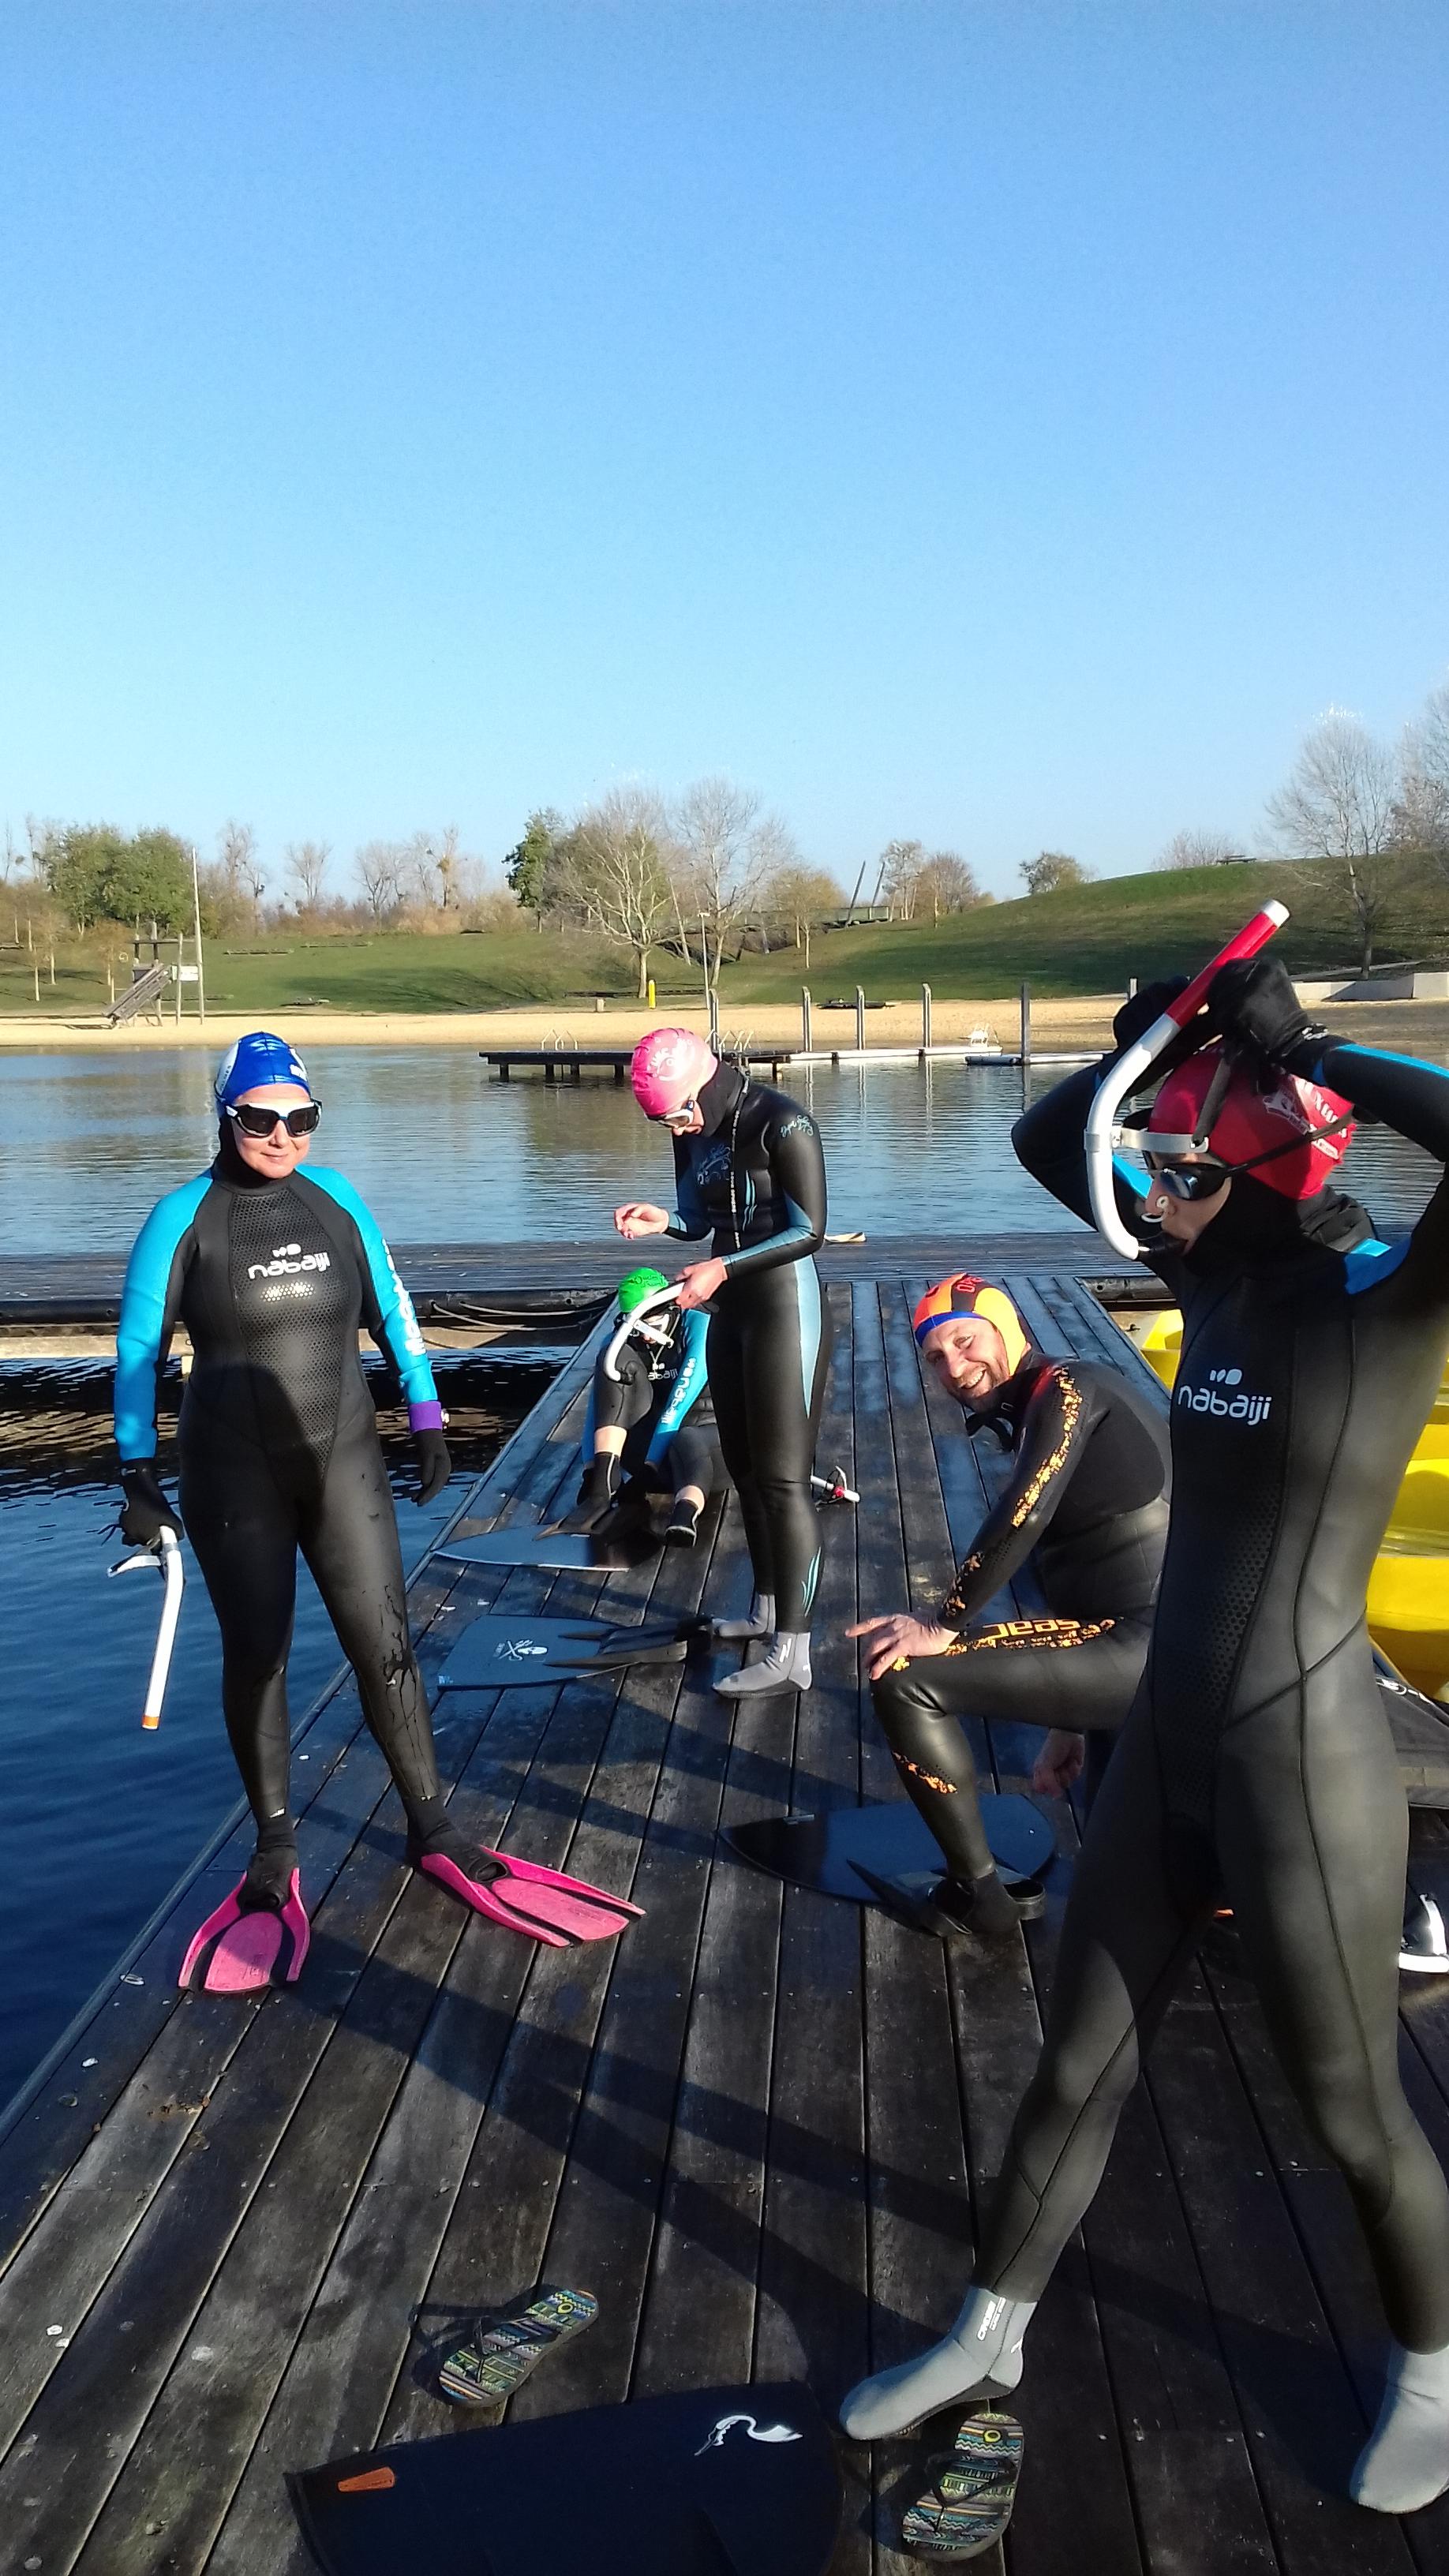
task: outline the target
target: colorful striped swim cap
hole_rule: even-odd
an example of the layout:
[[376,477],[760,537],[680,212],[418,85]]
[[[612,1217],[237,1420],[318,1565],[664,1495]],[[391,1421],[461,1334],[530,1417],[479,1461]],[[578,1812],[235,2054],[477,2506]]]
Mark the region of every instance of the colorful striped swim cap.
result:
[[1012,1300],[1002,1291],[965,1272],[939,1282],[929,1288],[916,1307],[913,1318],[914,1336],[919,1347],[931,1331],[950,1320],[979,1317],[996,1327],[1005,1348],[1009,1375],[1015,1375],[1031,1345]]

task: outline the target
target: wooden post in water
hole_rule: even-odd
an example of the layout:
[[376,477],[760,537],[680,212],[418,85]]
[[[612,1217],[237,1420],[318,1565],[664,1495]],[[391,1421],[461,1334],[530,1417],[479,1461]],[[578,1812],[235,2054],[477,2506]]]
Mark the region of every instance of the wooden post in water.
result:
[[807,1053],[813,1052],[812,1029],[812,997],[808,987],[801,986],[801,1016],[802,1050]]
[[858,984],[855,990],[856,1050],[862,1054],[865,1050],[865,998],[863,989]]
[[932,1044],[932,990],[928,983],[923,982],[921,989],[921,1043],[923,1051],[929,1051]]
[[1031,1000],[1029,983],[1023,982],[1020,988],[1020,1054],[1023,1066],[1029,1065],[1031,1057]]

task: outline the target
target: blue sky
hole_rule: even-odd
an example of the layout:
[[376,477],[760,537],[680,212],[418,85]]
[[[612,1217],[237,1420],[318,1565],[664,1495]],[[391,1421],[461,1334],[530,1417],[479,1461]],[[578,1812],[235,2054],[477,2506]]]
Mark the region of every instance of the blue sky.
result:
[[226,815],[252,820],[271,859],[291,836],[356,842],[449,821],[496,857],[537,801],[568,807],[619,780],[733,772],[787,817],[810,856],[848,876],[894,832],[962,848],[1000,892],[1039,846],[1067,847],[1103,873],[1145,865],[1179,826],[1255,829],[1303,727],[1331,700],[1393,732],[1449,667],[1448,35],[1442,0],[1236,0],[1003,0],[769,0],[440,0],[432,4],[12,0],[0,30],[0,812],[167,822],[208,844]]

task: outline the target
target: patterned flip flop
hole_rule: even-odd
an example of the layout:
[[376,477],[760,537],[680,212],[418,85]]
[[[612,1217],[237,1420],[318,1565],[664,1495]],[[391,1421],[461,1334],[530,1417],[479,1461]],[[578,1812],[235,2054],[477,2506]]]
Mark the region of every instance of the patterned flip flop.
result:
[[525,2304],[516,2302],[477,2317],[470,2341],[449,2354],[439,2369],[439,2390],[449,2401],[460,2404],[495,2404],[513,2396],[545,2354],[590,2326],[598,2314],[598,2303],[590,2294],[543,2286]]
[[1023,2443],[1021,2425],[1011,2416],[983,2407],[967,2418],[959,2430],[953,2453],[930,2463],[933,2488],[905,2513],[902,2528],[902,2543],[911,2553],[940,2562],[963,2561],[985,2553],[1002,2537],[1010,2521],[1019,2475]]

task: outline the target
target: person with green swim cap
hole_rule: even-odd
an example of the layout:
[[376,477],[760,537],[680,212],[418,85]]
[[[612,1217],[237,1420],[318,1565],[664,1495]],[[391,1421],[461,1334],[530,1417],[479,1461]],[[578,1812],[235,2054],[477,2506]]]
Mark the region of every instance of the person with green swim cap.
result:
[[663,1273],[646,1265],[628,1274],[618,1285],[618,1320],[632,1328],[613,1354],[613,1375],[601,1355],[596,1365],[581,1447],[584,1470],[575,1506],[560,1525],[566,1530],[590,1530],[619,1504],[644,1503],[650,1491],[667,1490],[674,1500],[663,1535],[667,1544],[693,1547],[705,1501],[725,1480],[705,1368],[706,1315],[649,1303],[670,1287]]

